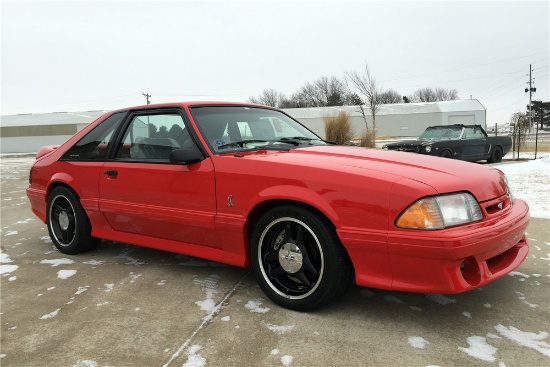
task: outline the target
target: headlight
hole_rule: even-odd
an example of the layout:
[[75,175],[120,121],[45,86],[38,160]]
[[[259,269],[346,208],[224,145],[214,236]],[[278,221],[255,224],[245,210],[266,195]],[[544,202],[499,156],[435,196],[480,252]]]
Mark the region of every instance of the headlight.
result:
[[510,186],[508,182],[507,177],[504,175],[503,174],[505,185],[506,185],[506,189],[512,203],[514,203],[514,199],[515,199],[513,194],[510,188]]
[[429,151],[430,153],[432,149],[431,145],[429,145],[425,147],[425,151],[429,153]]
[[420,199],[407,208],[398,218],[396,222],[396,226],[401,228],[422,229],[442,229],[447,227],[479,221],[483,218],[479,205],[473,196],[467,193],[458,193],[456,194],[442,195]]

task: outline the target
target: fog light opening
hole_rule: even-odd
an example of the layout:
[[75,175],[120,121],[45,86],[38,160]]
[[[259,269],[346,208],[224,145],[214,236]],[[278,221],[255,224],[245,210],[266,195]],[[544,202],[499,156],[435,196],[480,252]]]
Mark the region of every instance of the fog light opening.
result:
[[476,261],[473,257],[471,257],[466,259],[461,263],[460,267],[460,271],[465,281],[469,284],[473,286],[477,286],[481,280],[481,276],[480,269]]

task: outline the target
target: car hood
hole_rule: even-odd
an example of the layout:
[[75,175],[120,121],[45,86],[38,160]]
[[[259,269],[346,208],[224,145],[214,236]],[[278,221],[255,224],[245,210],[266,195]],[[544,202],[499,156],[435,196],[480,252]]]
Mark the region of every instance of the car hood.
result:
[[380,172],[393,178],[393,182],[405,178],[421,182],[432,187],[439,193],[462,191],[469,191],[481,202],[506,194],[506,190],[503,175],[499,170],[479,164],[411,153],[357,147],[339,146],[319,146],[300,149],[293,149],[288,152],[262,155],[262,159],[298,166],[305,166],[323,171],[329,174],[343,171],[368,177]]

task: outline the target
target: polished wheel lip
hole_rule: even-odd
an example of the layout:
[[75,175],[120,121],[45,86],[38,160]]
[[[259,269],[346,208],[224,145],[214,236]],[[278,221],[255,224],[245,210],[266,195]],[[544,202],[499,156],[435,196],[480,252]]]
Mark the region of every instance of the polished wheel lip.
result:
[[[67,197],[63,195],[56,195],[51,201],[48,214],[49,216],[49,221],[48,225],[51,229],[51,233],[55,240],[60,246],[67,247],[73,243],[76,233],[76,219],[73,205]],[[73,232],[70,236],[68,241],[61,238],[63,232],[67,232],[72,223],[73,227]],[[54,216],[54,207],[59,206],[59,212],[57,220]]]
[[[295,218],[289,217],[282,217],[271,222],[263,231],[258,242],[257,258],[263,278],[271,289],[279,295],[290,300],[300,300],[308,297],[316,291],[324,275],[324,254],[319,240],[314,231],[307,225],[303,222]],[[303,294],[297,295],[290,295],[283,292],[271,281],[271,277],[267,274],[262,256],[262,245],[266,236],[270,230],[281,222],[291,222],[299,225],[309,233],[316,243],[320,258],[321,263],[319,271],[319,275],[313,287]],[[277,249],[281,251],[285,244],[284,244]],[[294,273],[289,273],[290,277]]]

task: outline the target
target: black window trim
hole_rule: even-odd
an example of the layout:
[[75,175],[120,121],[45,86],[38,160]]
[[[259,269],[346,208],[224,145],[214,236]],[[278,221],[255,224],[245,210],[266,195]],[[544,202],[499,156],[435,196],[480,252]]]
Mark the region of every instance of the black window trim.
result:
[[199,138],[195,130],[190,123],[187,114],[181,106],[166,106],[164,107],[140,108],[126,110],[127,114],[123,122],[119,124],[119,128],[115,131],[115,135],[112,141],[116,144],[112,144],[109,149],[106,160],[108,162],[148,163],[163,164],[170,164],[170,162],[165,160],[151,159],[145,159],[141,160],[120,158],[115,157],[116,152],[124,137],[124,135],[135,117],[168,114],[176,114],[181,117],[186,129],[188,129],[191,138],[205,159],[209,156],[206,150],[201,143]]

